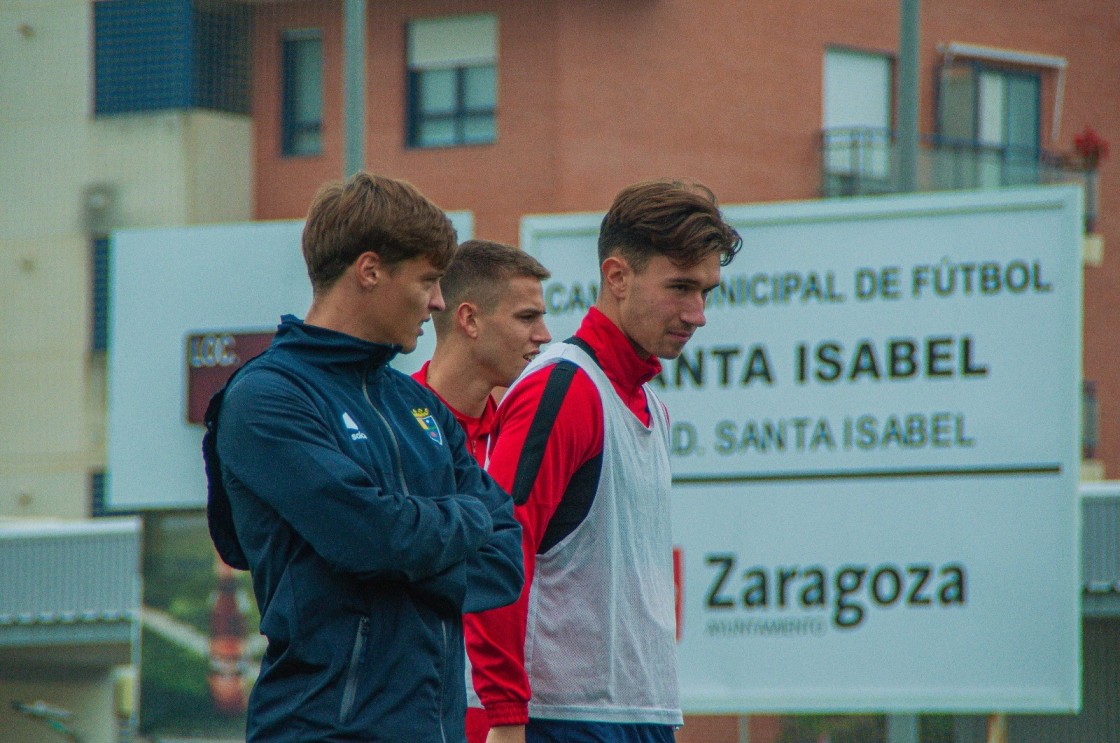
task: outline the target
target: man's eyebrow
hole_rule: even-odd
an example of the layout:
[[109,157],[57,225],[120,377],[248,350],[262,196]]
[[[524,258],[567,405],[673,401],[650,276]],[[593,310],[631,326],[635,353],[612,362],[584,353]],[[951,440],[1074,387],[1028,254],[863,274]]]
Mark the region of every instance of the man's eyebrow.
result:
[[690,286],[702,286],[702,282],[698,279],[684,276],[675,276],[667,279],[667,283],[682,284],[686,284]]

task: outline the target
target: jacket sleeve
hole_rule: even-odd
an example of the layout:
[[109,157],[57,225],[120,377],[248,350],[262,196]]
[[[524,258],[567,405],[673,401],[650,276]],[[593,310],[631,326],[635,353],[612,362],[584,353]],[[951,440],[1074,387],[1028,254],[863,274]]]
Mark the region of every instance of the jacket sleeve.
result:
[[[525,641],[528,609],[537,552],[547,527],[574,474],[582,465],[602,452],[602,408],[593,384],[582,371],[577,371],[548,431],[534,424],[553,367],[548,367],[517,383],[498,410],[498,434],[493,444],[487,468],[499,485],[511,492],[516,502],[515,515],[522,528],[521,546],[524,560],[525,585],[516,604],[465,617],[467,646],[472,666],[474,684],[492,726],[524,724],[528,718],[528,702],[532,693],[525,667]],[[515,492],[515,483],[531,483],[527,494]],[[542,445],[539,456],[532,451]]]
[[521,527],[514,517],[512,500],[478,464],[467,448],[466,438],[458,423],[441,402],[431,408],[437,412],[454,461],[455,488],[459,498],[477,498],[487,509],[493,525],[491,534],[486,543],[465,561],[462,570],[456,569],[422,581],[416,587],[426,599],[446,609],[450,600],[454,600],[457,613],[475,612],[507,605],[516,600],[520,594],[524,577],[521,550]]
[[466,575],[467,591],[462,611],[467,614],[509,605],[520,596],[524,580],[524,567],[522,555],[522,528],[514,516],[514,506],[511,498],[479,464],[468,448],[466,437],[448,410],[445,430],[454,430],[452,453],[454,461],[457,492],[477,497],[486,507],[493,524],[492,531],[486,543],[466,561]]
[[224,399],[218,443],[223,472],[235,510],[238,495],[259,499],[317,552],[334,570],[364,578],[418,582],[443,573],[461,571],[463,563],[488,541],[492,527],[491,515],[480,499],[457,497],[453,494],[417,497],[383,489],[354,461],[342,451],[311,400],[280,373],[269,370],[257,370],[237,380]]

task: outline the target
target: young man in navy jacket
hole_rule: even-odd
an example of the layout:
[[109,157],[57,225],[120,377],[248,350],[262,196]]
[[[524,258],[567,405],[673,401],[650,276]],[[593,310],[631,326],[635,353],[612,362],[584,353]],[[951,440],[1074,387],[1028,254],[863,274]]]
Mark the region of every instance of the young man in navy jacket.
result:
[[462,614],[503,606],[518,598],[523,578],[520,535],[509,498],[478,466],[454,417],[434,394],[388,365],[396,353],[413,351],[431,312],[444,309],[439,280],[456,246],[455,232],[445,214],[407,183],[360,172],[345,183],[325,185],[311,205],[301,243],[314,295],[304,321],[285,315],[270,349],[239,371],[211,405],[205,449],[210,487],[208,514],[215,543],[226,562],[250,570],[268,648],[248,704],[248,741],[382,741],[398,743],[463,741],[465,705]]

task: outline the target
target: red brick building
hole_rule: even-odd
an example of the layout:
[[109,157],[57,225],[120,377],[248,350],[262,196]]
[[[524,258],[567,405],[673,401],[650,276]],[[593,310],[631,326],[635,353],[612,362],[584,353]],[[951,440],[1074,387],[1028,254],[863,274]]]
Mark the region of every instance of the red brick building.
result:
[[[641,178],[683,174],[710,185],[725,205],[895,191],[890,142],[897,122],[900,4],[897,0],[606,1],[380,0],[368,4],[365,28],[365,167],[414,182],[444,209],[471,211],[477,236],[516,243],[523,214],[604,210],[619,188]],[[944,0],[924,3],[920,13],[919,128],[922,137],[918,188],[994,187],[1069,180],[1086,184],[1084,359],[1087,418],[1083,446],[1087,479],[1120,478],[1120,332],[1120,259],[1112,249],[1120,238],[1120,177],[1115,163],[1106,160],[1095,174],[1075,155],[1074,138],[1089,125],[1106,141],[1119,141],[1120,11],[1115,4],[1093,0]],[[313,1],[255,5],[253,32],[254,217],[261,219],[301,217],[318,185],[344,172],[343,3]],[[681,741],[740,741],[733,718],[694,718],[681,734]],[[777,740],[777,720],[755,717],[748,732],[751,742]]]
[[[522,214],[603,210],[620,186],[645,177],[686,174],[710,185],[725,204],[812,198],[837,193],[890,191],[889,182],[876,182],[876,162],[897,119],[897,64],[900,4],[895,0],[692,2],[658,0],[501,2],[481,0],[381,1],[367,4],[365,167],[413,181],[444,208],[473,211],[476,235],[515,243]],[[1107,142],[1120,140],[1120,118],[1115,93],[1120,74],[1120,16],[1114,4],[1085,0],[972,1],[925,2],[920,15],[919,127],[925,163],[918,187],[939,188],[1084,178],[1069,159],[1076,135],[1089,125]],[[254,216],[265,219],[301,216],[318,184],[343,173],[342,3],[296,2],[257,5],[254,20],[252,79],[255,161]],[[1113,161],[1100,167],[1094,230],[1104,241],[1091,243],[1085,270],[1084,374],[1099,413],[1099,431],[1089,433],[1085,451],[1109,479],[1120,477],[1120,335],[1115,329],[1120,263],[1109,249],[1120,232],[1120,182]],[[480,59],[411,60],[412,46],[440,46],[440,33],[456,36],[456,18],[487,17],[481,62],[494,68],[480,103],[493,116],[487,132],[456,145],[453,136],[432,147],[409,137],[417,115],[415,77],[434,67],[469,68]],[[319,39],[318,146],[301,155],[284,155],[285,99],[285,43],[303,33]],[[971,176],[944,178],[948,161]],[[851,155],[862,163],[854,169],[843,163]]]
[[[365,6],[364,166],[410,180],[446,209],[470,211],[476,236],[516,242],[522,215],[603,210],[619,187],[647,176],[682,175],[703,180],[728,204],[889,192],[896,189],[892,134],[898,126],[900,5],[908,0],[376,0],[55,0],[0,3],[0,121],[4,196],[0,210],[0,251],[13,268],[0,272],[0,315],[9,320],[0,355],[0,517],[79,520],[113,514],[108,461],[111,357],[112,235],[119,230],[303,216],[317,185],[344,175],[343,27],[348,7]],[[1114,321],[1120,291],[1118,163],[1106,158],[1090,171],[1074,153],[1075,138],[1089,126],[1114,146],[1120,138],[1120,9],[1114,0],[926,0],[920,12],[919,126],[922,138],[918,188],[992,187],[1070,180],[1085,184],[1089,216],[1084,254],[1085,479],[1120,479],[1120,333]],[[45,583],[39,571],[9,571],[25,590],[0,595],[0,647],[5,689],[76,709],[75,725],[92,738],[139,719],[132,692],[110,701],[113,665],[134,663],[133,609],[87,623],[71,560]],[[1083,711],[1080,715],[1013,716],[1008,741],[1120,741],[1120,499],[1112,482],[1083,502]],[[201,509],[144,512],[145,605],[178,611],[186,622],[205,601],[212,556]],[[175,658],[145,676],[144,705],[158,730],[161,708],[191,718],[194,710],[180,703],[178,646],[144,641],[145,658]],[[885,741],[881,717],[821,722],[781,719],[781,743],[816,741],[827,726],[834,743]],[[922,720],[922,743],[976,743],[987,739],[987,719],[974,719]],[[743,741],[735,719],[693,717],[680,736],[682,743]],[[4,705],[0,728],[23,740],[43,722]],[[780,732],[777,718],[755,718],[748,729],[751,743],[772,743]],[[106,582],[133,596],[135,569],[104,571]],[[82,626],[109,640],[97,659],[72,649],[88,641]],[[208,277],[195,275],[182,281],[202,294]],[[27,628],[26,616],[64,618]],[[169,683],[162,708],[153,680]],[[13,612],[13,596],[29,599]]]

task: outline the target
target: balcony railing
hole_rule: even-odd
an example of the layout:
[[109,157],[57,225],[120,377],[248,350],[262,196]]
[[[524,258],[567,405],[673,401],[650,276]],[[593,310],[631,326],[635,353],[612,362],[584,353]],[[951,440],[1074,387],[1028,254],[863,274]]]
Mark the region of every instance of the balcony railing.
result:
[[[1086,231],[1093,231],[1097,215],[1096,173],[1069,163],[1065,158],[1033,148],[990,145],[941,137],[928,136],[923,138],[919,149],[917,190],[927,191],[998,188],[1012,186],[1069,183],[1080,185],[1085,191],[1085,211]],[[890,130],[865,127],[848,127],[821,130],[821,194],[827,197],[886,194],[899,191],[896,179],[897,146]]]

